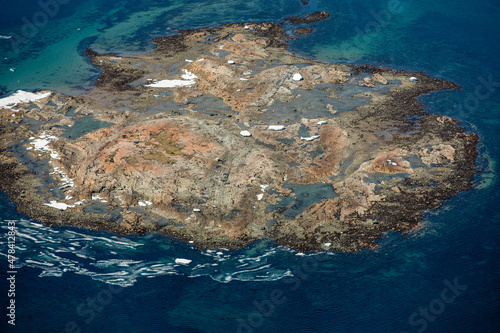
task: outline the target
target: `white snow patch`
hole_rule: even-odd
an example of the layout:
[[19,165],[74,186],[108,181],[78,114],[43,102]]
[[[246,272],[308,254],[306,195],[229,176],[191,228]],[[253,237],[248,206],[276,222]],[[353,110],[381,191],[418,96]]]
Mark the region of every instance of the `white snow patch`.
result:
[[144,85],[148,87],[161,88],[170,88],[186,86],[194,85],[196,83],[195,79],[198,77],[196,75],[184,69],[183,70],[184,74],[181,75],[182,80],[177,79],[171,80],[164,80],[158,81],[150,84]]
[[230,64],[235,64],[235,61],[231,60],[228,60],[227,63]]
[[146,85],[147,87],[160,88],[172,88],[185,86],[189,86],[195,84],[195,82],[193,81],[179,80],[162,80],[151,84]]
[[201,212],[201,209],[195,208],[194,207],[193,212]]
[[65,203],[60,203],[54,200],[52,201],[49,202],[51,203],[44,203],[44,205],[58,209],[65,210],[68,208],[73,208],[76,206],[74,205],[69,205]]
[[264,191],[265,193],[265,189],[270,185],[268,184],[262,184],[264,185],[260,185],[260,187],[263,193]]
[[197,78],[197,77],[194,73],[190,72],[185,69],[183,69],[184,74],[181,75],[181,79],[182,78],[185,80],[193,80]]
[[329,247],[333,244],[331,243],[325,243],[324,246]]
[[307,137],[301,137],[300,136],[301,140],[308,141],[312,141],[319,138],[321,136],[319,135],[313,135],[315,136]]
[[243,130],[245,131],[241,131],[240,134],[241,135],[244,137],[251,137],[252,135],[249,131]]
[[281,125],[270,125],[268,128],[269,130],[280,131],[285,129],[285,126]]
[[327,124],[327,121],[318,121],[317,124],[319,125],[323,125]]
[[152,202],[150,201],[140,201],[138,202],[139,206],[145,207],[146,206],[151,206],[152,204]]
[[193,61],[194,60],[186,59],[184,60],[187,62],[188,62],[192,63]]
[[107,203],[108,201],[103,198],[101,198],[99,194],[95,195],[94,193],[92,196],[92,200],[98,200],[102,202],[103,203]]
[[392,159],[387,159],[387,162],[391,165],[396,166],[399,164],[397,162],[390,160]]
[[[60,160],[60,156],[58,152],[50,147],[50,142],[54,140],[58,140],[58,137],[48,134],[44,130],[37,140],[35,137],[29,137],[30,143],[33,147],[27,147],[28,150],[34,149],[34,151],[44,152],[49,153],[50,157],[56,160]],[[74,181],[59,167],[54,167],[52,172],[48,173],[51,175],[56,174],[60,175],[62,184],[61,183],[60,189],[74,186]],[[41,153],[37,155],[42,156]],[[53,163],[50,160],[49,163]]]
[[249,81],[249,79],[243,78],[238,79],[241,81]]
[[49,147],[49,143],[53,140],[57,140],[59,138],[58,137],[46,134],[45,130],[39,137],[38,139],[32,138],[34,139],[30,139],[35,151],[48,152],[57,154],[58,153],[54,151]]
[[10,109],[20,103],[26,103],[36,101],[42,99],[51,95],[51,92],[39,92],[35,93],[19,90],[12,95],[8,97],[2,98],[0,100],[0,108]]
[[257,198],[259,201],[263,199],[264,194],[259,194],[258,193]]
[[409,80],[413,82],[418,81],[418,78],[414,77],[410,77]]
[[292,79],[295,81],[299,81],[303,80],[303,78],[301,74],[299,73],[294,73]]

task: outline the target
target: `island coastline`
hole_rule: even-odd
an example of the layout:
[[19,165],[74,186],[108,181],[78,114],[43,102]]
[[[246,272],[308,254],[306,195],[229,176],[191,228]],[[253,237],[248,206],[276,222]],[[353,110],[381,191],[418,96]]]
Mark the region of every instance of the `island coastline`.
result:
[[[419,225],[425,211],[436,209],[456,194],[472,188],[478,136],[468,132],[453,118],[428,113],[416,98],[429,92],[461,88],[454,83],[419,72],[395,70],[367,65],[329,64],[292,55],[287,49],[289,38],[280,23],[261,22],[257,23],[229,23],[219,27],[179,31],[178,35],[153,39],[158,48],[148,54],[130,57],[86,51],[91,61],[103,70],[94,90],[82,96],[66,96],[52,92],[42,99],[2,109],[0,169],[4,176],[0,186],[17,205],[18,211],[49,225],[65,225],[124,234],[158,233],[192,242],[200,248],[238,249],[263,237],[301,251],[333,251],[356,252],[363,248],[376,248],[381,234],[387,231],[408,232]],[[89,116],[111,125],[90,131],[77,138],[61,137],[77,120]],[[297,194],[313,195],[301,189],[327,188],[336,195],[312,200],[305,208]],[[370,100],[347,111],[337,111],[335,102],[354,96]],[[55,170],[66,170],[52,175],[56,188],[67,194],[56,196],[51,194],[42,178]],[[186,85],[170,88],[150,87],[161,80],[184,81]],[[94,200],[107,207],[99,213],[83,209]],[[47,140],[47,147],[35,153],[34,140]],[[64,203],[68,209],[48,207],[51,201]],[[339,95],[348,88],[357,93],[348,97]],[[284,126],[281,131],[271,131],[269,125]],[[287,109],[295,103],[306,111]],[[60,182],[65,177],[72,180],[71,186]],[[168,172],[176,180],[160,178]],[[27,118],[35,119],[41,126],[34,126]],[[251,136],[239,135],[245,129]],[[317,103],[322,98],[332,103]],[[286,205],[286,197],[295,199]],[[190,167],[182,170],[181,163]]]

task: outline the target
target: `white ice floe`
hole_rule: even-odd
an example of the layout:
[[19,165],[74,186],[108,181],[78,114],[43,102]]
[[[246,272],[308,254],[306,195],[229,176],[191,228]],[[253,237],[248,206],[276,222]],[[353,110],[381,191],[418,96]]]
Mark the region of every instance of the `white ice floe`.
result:
[[241,135],[244,137],[251,137],[252,135],[249,131],[243,130],[245,131],[241,131],[240,134]]
[[235,61],[231,60],[228,60],[227,63],[230,64],[235,64]]
[[42,99],[51,95],[51,92],[39,92],[35,93],[19,90],[12,95],[8,97],[2,98],[0,100],[0,108],[10,109],[20,103],[26,103],[36,101]]
[[285,129],[285,126],[281,125],[271,125],[267,128],[270,130],[276,131],[280,131]]
[[318,121],[317,124],[319,125],[323,125],[327,124],[327,121]]
[[0,39],[8,39],[12,38],[12,36],[8,36],[0,35]]
[[418,81],[418,78],[414,77],[410,77],[409,80],[413,82]]
[[138,202],[139,206],[144,207],[153,205],[152,204],[152,202],[150,201],[140,201]]
[[148,87],[161,88],[172,88],[186,86],[195,85],[197,76],[194,74],[184,69],[183,70],[184,74],[181,75],[182,80],[177,79],[171,80],[164,80],[158,81],[150,84],[144,85]]
[[44,205],[58,209],[62,210],[66,210],[68,208],[73,208],[76,206],[74,205],[69,205],[65,203],[61,203],[54,200],[52,201],[49,202],[51,203],[44,203]]
[[189,259],[177,258],[175,259],[175,263],[180,264],[186,265],[192,262],[193,261]]
[[307,137],[301,137],[300,136],[301,140],[306,141],[312,141],[319,138],[321,136],[319,135],[313,135],[315,136]]
[[295,81],[299,81],[303,80],[303,78],[301,74],[299,73],[294,73],[292,79]]
[[258,193],[257,198],[259,201],[263,199],[264,194],[259,194]]

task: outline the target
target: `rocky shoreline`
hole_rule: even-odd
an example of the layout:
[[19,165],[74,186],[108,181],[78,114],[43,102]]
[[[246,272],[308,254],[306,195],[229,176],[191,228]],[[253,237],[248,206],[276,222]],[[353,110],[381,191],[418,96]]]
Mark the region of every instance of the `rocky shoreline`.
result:
[[[286,35],[283,24],[262,22],[229,24],[214,28],[181,31],[176,35],[154,39],[157,49],[149,54],[128,57],[85,51],[91,61],[103,71],[93,91],[78,97],[49,92],[9,105],[1,105],[0,169],[3,176],[0,186],[17,205],[18,211],[49,225],[63,225],[128,234],[155,232],[191,242],[202,248],[236,249],[265,237],[301,251],[329,250],[351,252],[377,247],[377,242],[384,231],[409,232],[418,226],[423,212],[438,208],[449,198],[472,187],[478,138],[476,134],[467,132],[452,118],[429,113],[415,100],[420,95],[439,90],[460,89],[455,83],[418,73],[383,68],[323,63],[291,54],[287,49],[288,41],[295,36]],[[322,12],[303,18],[288,19],[289,23],[306,24],[329,17]],[[307,34],[312,28],[301,26],[299,32]]]

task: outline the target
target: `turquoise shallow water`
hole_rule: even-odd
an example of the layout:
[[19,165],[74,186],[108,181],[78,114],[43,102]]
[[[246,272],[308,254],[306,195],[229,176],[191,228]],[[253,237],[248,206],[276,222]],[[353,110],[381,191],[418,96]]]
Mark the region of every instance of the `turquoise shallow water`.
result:
[[[328,10],[332,15],[330,20],[316,23],[314,33],[291,43],[290,49],[299,54],[325,61],[369,64],[400,69],[419,70],[454,81],[464,87],[459,91],[433,93],[419,98],[430,111],[455,117],[481,137],[478,165],[482,170],[475,178],[474,188],[452,199],[440,209],[426,214],[421,228],[407,236],[389,233],[382,239],[380,249],[356,254],[302,254],[265,240],[234,252],[201,251],[188,244],[156,235],[122,237],[107,233],[69,228],[50,228],[17,213],[14,205],[4,194],[0,196],[1,243],[0,292],[3,311],[8,311],[7,250],[8,220],[14,221],[17,229],[16,322],[16,326],[8,325],[5,314],[0,319],[0,332],[395,332],[498,332],[500,303],[499,203],[498,182],[500,96],[499,27],[500,4],[492,0],[469,1],[311,0],[303,7],[298,0],[264,1],[88,1],[72,2],[61,0],[57,13],[44,21],[38,1],[27,1],[22,4],[3,2],[0,25],[0,38],[0,88],[3,93],[44,88],[71,94],[80,94],[91,88],[100,72],[85,59],[83,52],[88,46],[100,51],[130,54],[152,50],[151,37],[174,33],[174,29],[213,26],[230,21],[272,20],[316,10]],[[28,31],[26,20],[39,23],[38,31],[21,43],[17,52],[13,48],[13,39]]]

